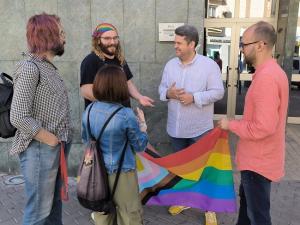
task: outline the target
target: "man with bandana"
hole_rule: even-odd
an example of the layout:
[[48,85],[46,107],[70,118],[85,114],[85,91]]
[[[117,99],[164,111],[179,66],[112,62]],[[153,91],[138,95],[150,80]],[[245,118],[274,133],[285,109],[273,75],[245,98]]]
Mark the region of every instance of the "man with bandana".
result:
[[[128,65],[125,60],[121,47],[117,30],[112,24],[106,23],[100,23],[95,29],[92,35],[92,52],[84,58],[81,64],[80,73],[81,78],[80,83],[80,91],[85,100],[85,108],[95,99],[93,95],[92,89],[94,78],[98,70],[103,66],[107,64],[111,64],[116,65],[122,67],[127,77],[127,81],[129,92],[131,97],[135,99],[143,106],[149,106],[153,107],[154,100],[146,96],[141,95],[134,84],[131,80],[133,76]],[[127,107],[130,107],[130,98],[122,104]]]

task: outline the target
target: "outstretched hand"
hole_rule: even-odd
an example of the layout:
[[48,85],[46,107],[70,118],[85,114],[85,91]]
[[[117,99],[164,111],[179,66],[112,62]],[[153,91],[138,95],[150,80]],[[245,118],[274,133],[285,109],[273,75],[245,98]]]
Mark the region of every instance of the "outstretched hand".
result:
[[145,96],[141,96],[138,100],[141,105],[145,107],[154,107],[153,102],[154,104],[154,100],[149,97]]

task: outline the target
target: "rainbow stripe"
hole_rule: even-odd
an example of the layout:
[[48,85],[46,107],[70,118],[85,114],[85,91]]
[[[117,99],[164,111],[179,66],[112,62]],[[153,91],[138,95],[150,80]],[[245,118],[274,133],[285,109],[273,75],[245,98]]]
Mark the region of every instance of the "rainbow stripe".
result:
[[95,37],[99,37],[104,33],[108,31],[111,31],[112,30],[117,32],[117,30],[112,24],[108,23],[102,23],[98,25],[97,26],[94,31],[92,36]]
[[233,178],[230,153],[228,142],[228,133],[218,128],[215,128],[196,143],[181,151],[164,157],[160,157],[155,153],[147,149],[146,152],[137,154],[137,164],[140,193],[143,204],[152,205],[182,205],[201,209],[205,211],[224,212],[236,212],[236,200],[233,182]]

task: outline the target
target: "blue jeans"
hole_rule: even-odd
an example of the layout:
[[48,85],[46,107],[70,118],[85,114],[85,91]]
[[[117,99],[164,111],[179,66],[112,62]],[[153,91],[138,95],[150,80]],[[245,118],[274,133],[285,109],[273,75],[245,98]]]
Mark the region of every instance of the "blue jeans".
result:
[[263,176],[252,171],[241,171],[241,182],[239,191],[240,199],[240,206],[238,220],[237,225],[271,225],[270,208],[270,201],[271,181]]
[[[29,145],[25,151],[19,154],[21,173],[23,174],[25,181],[25,198],[26,202],[23,219],[23,225],[62,225],[62,203],[60,197],[60,191],[61,183],[59,169],[60,145],[53,147],[47,145],[34,140]],[[71,145],[67,143],[65,150],[65,155],[67,156]]]
[[188,147],[196,142],[203,136],[212,130],[209,130],[200,135],[192,138],[177,138],[169,136],[170,138],[171,144],[174,150],[174,152],[177,152],[183,149]]

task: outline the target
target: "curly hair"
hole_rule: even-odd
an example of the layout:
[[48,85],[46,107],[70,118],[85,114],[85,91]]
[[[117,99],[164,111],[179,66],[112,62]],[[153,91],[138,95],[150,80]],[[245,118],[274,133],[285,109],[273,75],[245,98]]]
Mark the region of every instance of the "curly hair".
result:
[[[100,39],[99,37],[93,37],[92,40],[92,51],[99,57],[104,61],[105,60],[105,56],[98,43]],[[115,56],[119,61],[122,66],[125,64],[125,58],[123,53],[122,50],[120,43],[118,43],[116,50]]]

